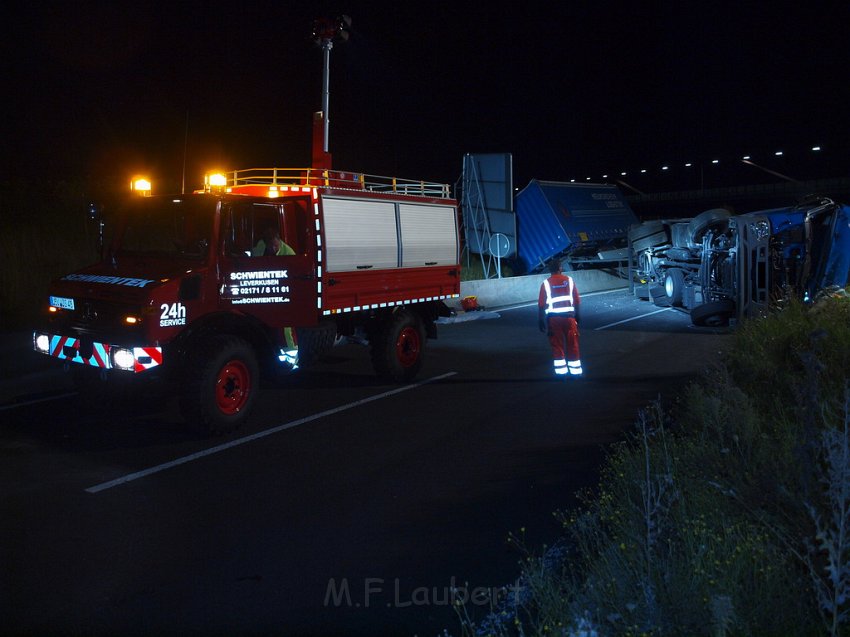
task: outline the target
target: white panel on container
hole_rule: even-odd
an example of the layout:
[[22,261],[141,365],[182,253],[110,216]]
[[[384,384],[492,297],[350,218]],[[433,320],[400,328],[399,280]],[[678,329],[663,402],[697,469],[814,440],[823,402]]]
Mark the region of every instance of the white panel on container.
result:
[[398,236],[394,203],[332,198],[323,198],[324,224],[326,243],[325,249],[328,271],[335,272],[393,268],[398,267]]
[[458,249],[457,216],[455,208],[449,206],[400,204],[399,209],[402,243],[402,266],[407,267],[419,267],[427,265],[456,265],[458,261]]

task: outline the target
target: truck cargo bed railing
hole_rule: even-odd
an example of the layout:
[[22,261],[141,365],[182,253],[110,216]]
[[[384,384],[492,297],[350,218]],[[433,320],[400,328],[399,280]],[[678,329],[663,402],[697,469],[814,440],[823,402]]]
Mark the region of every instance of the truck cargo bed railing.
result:
[[451,198],[449,185],[443,183],[414,180],[337,170],[327,170],[311,168],[250,168],[226,172],[227,188],[232,189],[248,186],[272,186],[281,187],[304,186],[327,187],[396,194],[445,198]]

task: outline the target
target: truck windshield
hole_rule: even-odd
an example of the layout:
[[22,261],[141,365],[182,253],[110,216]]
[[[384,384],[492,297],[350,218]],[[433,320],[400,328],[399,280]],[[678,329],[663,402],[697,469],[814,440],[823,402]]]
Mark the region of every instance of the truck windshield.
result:
[[201,259],[206,258],[209,248],[216,201],[210,198],[194,196],[181,197],[148,197],[129,202],[124,211],[124,224],[115,246],[115,254],[119,256],[144,254]]

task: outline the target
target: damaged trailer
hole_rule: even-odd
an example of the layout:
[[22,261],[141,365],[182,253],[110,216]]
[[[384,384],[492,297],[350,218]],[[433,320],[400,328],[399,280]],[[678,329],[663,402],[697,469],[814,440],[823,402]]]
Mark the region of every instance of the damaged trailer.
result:
[[552,259],[561,258],[570,269],[611,266],[629,261],[627,242],[629,228],[638,223],[638,219],[616,186],[605,184],[580,184],[538,180],[534,179],[516,195],[515,203],[518,226],[518,259],[528,273],[541,272]]

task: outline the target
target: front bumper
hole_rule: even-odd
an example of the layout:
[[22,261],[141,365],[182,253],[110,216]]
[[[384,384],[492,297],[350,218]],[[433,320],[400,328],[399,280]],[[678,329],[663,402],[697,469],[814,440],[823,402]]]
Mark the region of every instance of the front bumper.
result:
[[161,347],[130,347],[96,342],[91,339],[33,331],[33,347],[35,351],[63,361],[107,370],[112,369],[135,373],[145,372],[162,364],[163,356]]

